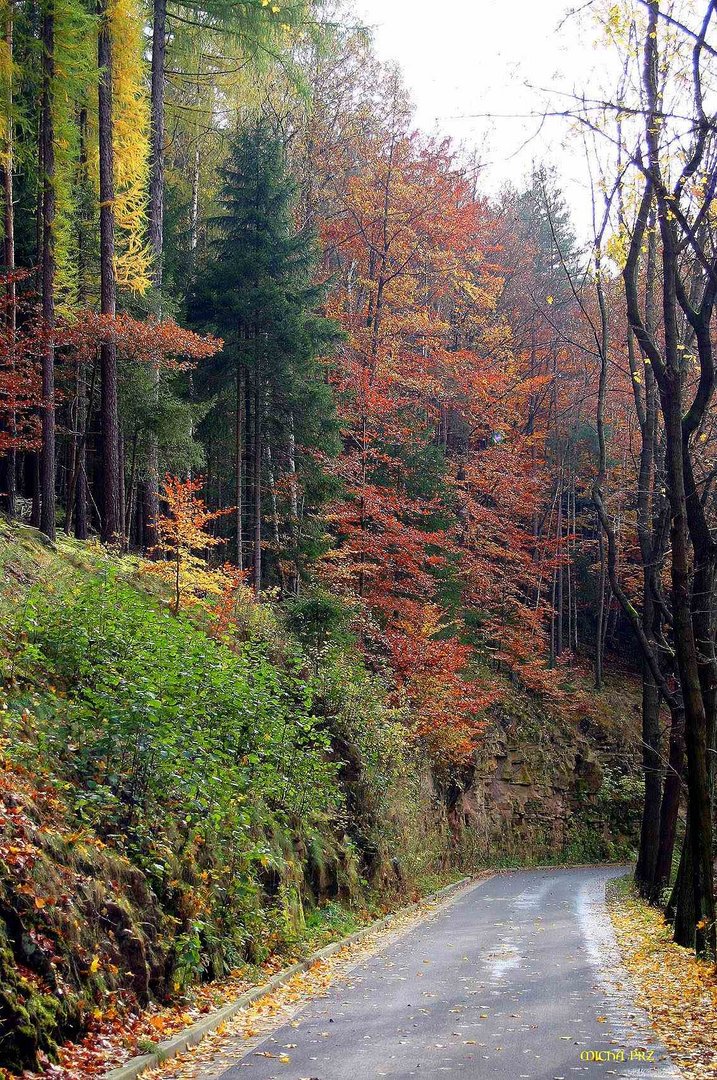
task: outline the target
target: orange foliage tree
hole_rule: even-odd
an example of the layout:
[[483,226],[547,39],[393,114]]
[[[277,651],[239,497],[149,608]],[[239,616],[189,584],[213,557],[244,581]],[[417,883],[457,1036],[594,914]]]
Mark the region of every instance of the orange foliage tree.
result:
[[357,596],[378,623],[380,644],[393,670],[398,698],[407,702],[416,734],[434,749],[459,758],[472,750],[489,706],[500,696],[493,672],[498,666],[519,676],[524,684],[560,699],[553,674],[545,670],[544,606],[535,600],[533,520],[540,504],[542,475],[535,459],[541,436],[526,430],[524,414],[544,383],[544,373],[526,371],[513,351],[509,326],[496,309],[504,286],[492,212],[475,194],[468,173],[457,165],[449,144],[426,141],[410,133],[399,101],[382,129],[365,134],[362,166],[348,182],[338,210],[324,224],[328,265],[340,267],[340,284],[330,300],[331,314],[342,323],[348,338],[330,372],[342,419],[343,451],[335,467],[344,487],[329,516],[338,544],[324,559],[323,571],[335,585]]
[[148,571],[158,574],[170,584],[172,593],[171,609],[175,615],[179,613],[183,601],[194,602],[211,595],[222,595],[224,571],[212,569],[208,564],[207,553],[209,549],[223,543],[222,539],[212,535],[208,527],[219,518],[233,512],[233,508],[210,511],[199,494],[205,484],[202,478],[184,480],[167,474],[160,493],[166,509],[160,515],[157,544],[153,554],[160,556],[160,561],[148,564]]

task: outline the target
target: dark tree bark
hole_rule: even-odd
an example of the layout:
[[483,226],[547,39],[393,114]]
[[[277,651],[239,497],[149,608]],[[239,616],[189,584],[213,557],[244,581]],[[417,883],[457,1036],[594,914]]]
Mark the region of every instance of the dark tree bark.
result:
[[[158,294],[161,315],[161,293],[163,281],[164,155],[165,122],[164,115],[166,48],[166,0],[154,0],[151,70],[151,128],[150,161],[149,238],[154,257],[153,268],[153,284]],[[159,516],[159,450],[156,435],[153,431],[149,438],[147,458],[147,478],[145,484],[145,541],[150,548],[158,542],[157,527]],[[153,362],[152,373],[156,395],[159,391],[160,371],[158,362]]]
[[46,337],[42,359],[42,403],[41,496],[40,529],[53,541],[56,535],[55,512],[55,389],[54,385],[55,271],[54,233],[56,206],[54,163],[53,85],[55,78],[54,49],[54,15],[51,7],[45,6],[42,17],[42,113],[41,117],[42,171],[42,253],[41,270],[43,322]]
[[663,789],[660,811],[660,824],[657,855],[650,892],[648,898],[654,903],[660,903],[664,892],[669,886],[671,878],[673,857],[678,823],[684,759],[684,717],[681,711],[672,714],[669,747],[669,754]]
[[595,690],[601,690],[603,686],[603,651],[606,578],[607,574],[605,545],[600,523],[598,519],[598,543],[600,562],[598,607],[596,620],[594,672],[595,678]]
[[237,364],[236,379],[235,434],[235,467],[236,471],[235,486],[236,553],[237,565],[239,571],[243,570],[243,537],[242,514],[243,490],[242,476],[243,460],[243,440],[242,419],[243,385],[242,368]]
[[40,452],[34,452],[29,456],[30,478],[30,486],[32,499],[30,523],[32,527],[40,529],[41,520],[41,479],[40,456]]
[[118,535],[118,539],[122,549],[126,549],[126,541],[127,539],[125,530],[126,510],[126,491],[124,462],[125,458],[124,453],[124,436],[121,426],[118,437],[119,475],[119,486],[118,493],[120,530]]
[[[84,540],[88,537],[87,452],[88,426],[92,403],[87,403],[87,377],[84,361],[77,364],[76,377],[76,404],[74,421],[72,467],[68,484],[65,531],[69,534],[74,520],[75,535],[77,539]],[[78,271],[78,299],[81,306],[87,302],[87,285],[89,266],[89,258],[87,248],[88,215],[84,211],[85,203],[81,202],[77,233]],[[79,170],[81,178],[81,196],[88,194],[89,180],[87,173],[87,111],[84,107],[79,114]]]
[[[637,530],[641,556],[643,580],[642,595],[642,622],[646,643],[659,661],[657,638],[660,631],[660,613],[655,600],[659,572],[663,562],[666,531],[663,527],[663,519],[654,509],[657,442],[657,388],[651,365],[643,362],[638,366],[634,335],[628,331],[628,356],[641,439],[637,492]],[[635,877],[639,889],[645,897],[655,896],[655,877],[661,838],[662,769],[661,693],[647,661],[643,656],[642,669],[642,760],[645,790],[640,840]],[[651,333],[655,332],[658,322],[655,298],[657,271],[657,249],[655,223],[653,214],[649,233],[645,285],[646,323]],[[644,381],[644,398],[640,389]]]
[[262,558],[262,508],[263,412],[264,408],[263,395],[263,383],[257,371],[255,386],[254,411],[254,450],[253,455],[254,477],[253,487],[254,503],[253,583],[255,595],[259,597],[261,590]]
[[673,921],[674,938],[677,943],[688,948],[695,948],[695,926],[697,921],[695,905],[695,895],[693,885],[693,848],[690,824],[688,815],[677,874],[666,912],[667,917]]
[[87,461],[87,433],[90,411],[88,407],[86,379],[84,364],[80,364],[77,377],[78,383],[78,401],[77,422],[80,435],[77,457],[77,474],[75,482],[75,537],[80,540],[86,540],[88,536]]
[[[662,798],[662,762],[660,750],[661,735],[660,728],[660,713],[661,695],[646,660],[643,660],[642,723],[642,762],[645,788],[638,855],[635,873],[635,879],[641,893],[646,896],[652,893],[660,834],[660,814]],[[647,611],[651,607],[648,600]]]
[[[709,683],[714,673],[714,625],[712,591],[717,554],[692,475],[691,441],[710,405],[714,393],[715,373],[709,329],[717,290],[717,263],[712,252],[699,247],[699,240],[683,211],[683,195],[691,177],[702,167],[711,126],[703,110],[700,59],[715,4],[710,3],[694,45],[692,69],[695,117],[693,144],[675,184],[668,190],[663,174],[663,150],[660,89],[659,8],[657,0],[650,0],[644,41],[645,141],[644,189],[625,266],[624,277],[629,322],[642,351],[650,363],[656,379],[664,428],[666,475],[670,511],[672,626],[684,710],[689,818],[689,845],[684,856],[690,859],[692,929],[696,951],[701,954],[715,954],[715,912],[712,875],[712,820],[708,747],[714,729],[714,695]],[[656,207],[662,263],[661,337],[656,337],[640,311],[638,269],[652,204]],[[686,386],[680,332],[683,319],[688,323],[696,339],[700,378],[691,404],[685,409]],[[682,253],[687,249],[692,257],[686,260],[690,289],[685,288]],[[708,187],[707,203],[697,214],[706,213],[712,196]]]
[[[11,73],[8,79],[8,92],[6,102],[7,144],[2,168],[4,201],[4,262],[9,278],[6,288],[7,311],[6,316],[7,328],[12,340],[15,336],[17,316],[16,303],[16,287],[12,276],[15,270],[14,203],[14,175],[13,86]],[[0,482],[0,497],[1,503],[9,517],[13,518],[16,513],[17,471],[17,455],[15,447],[11,447],[3,462],[2,478]],[[12,1],[8,3],[4,32],[7,54],[11,64],[13,55],[13,6]],[[10,415],[9,426],[11,438],[16,434],[15,416]]]
[[[99,0],[97,9],[100,21],[98,37],[98,63],[100,71],[98,94],[99,177],[100,197],[100,297],[102,314],[114,318],[116,311],[116,285],[114,263],[114,168],[112,138],[112,51],[111,32],[107,14],[106,0]],[[103,503],[102,537],[105,542],[115,542],[119,536],[121,524],[119,498],[119,441],[117,356],[114,335],[110,332],[102,343],[100,351]]]

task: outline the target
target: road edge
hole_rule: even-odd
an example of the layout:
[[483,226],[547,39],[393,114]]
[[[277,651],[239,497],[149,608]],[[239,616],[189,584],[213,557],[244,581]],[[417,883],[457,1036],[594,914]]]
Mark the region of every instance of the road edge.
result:
[[181,1032],[159,1044],[155,1051],[131,1059],[123,1065],[102,1074],[100,1080],[134,1080],[148,1070],[178,1056],[191,1047],[196,1045],[208,1034],[214,1031],[250,1004],[267,995],[290,980],[293,976],[306,970],[317,961],[327,958],[344,948],[365,939],[378,930],[388,927],[396,918],[448,897],[463,888],[486,879],[494,875],[494,871],[486,871],[479,874],[465,877],[421,899],[369,924],[360,930],[342,939],[331,943],[279,972],[266,982],[247,991],[233,1001],[199,1020]]

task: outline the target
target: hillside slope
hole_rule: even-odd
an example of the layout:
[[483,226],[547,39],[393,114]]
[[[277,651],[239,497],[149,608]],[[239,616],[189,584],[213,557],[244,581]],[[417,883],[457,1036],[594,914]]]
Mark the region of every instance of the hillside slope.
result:
[[245,599],[228,629],[200,608],[189,617],[172,615],[155,582],[135,559],[110,556],[101,547],[63,539],[50,547],[34,529],[0,523],[0,615],[4,627],[0,700],[0,858],[0,1022],[3,1066],[13,1071],[42,1067],[64,1040],[151,1003],[189,999],[194,984],[258,965],[274,954],[291,954],[368,912],[414,895],[465,867],[505,859],[602,857],[629,849],[634,830],[634,783],[624,766],[633,737],[632,702],[620,691],[602,701],[606,718],[621,701],[626,720],[555,722],[518,688],[487,725],[484,743],[470,763],[458,769],[438,768],[412,739],[400,711],[389,707],[387,689],[366,667],[346,634],[315,641],[281,611]]

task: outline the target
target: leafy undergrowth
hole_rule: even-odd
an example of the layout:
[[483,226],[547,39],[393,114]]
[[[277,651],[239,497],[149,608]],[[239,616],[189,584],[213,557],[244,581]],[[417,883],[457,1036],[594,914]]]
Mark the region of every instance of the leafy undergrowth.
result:
[[[86,1033],[80,1041],[69,1041],[58,1049],[57,1062],[44,1061],[40,1072],[25,1070],[22,1075],[25,1080],[49,1076],[62,1080],[80,1080],[85,1077],[97,1077],[137,1055],[152,1052],[159,1043],[182,1031],[205,1015],[232,1002],[253,986],[262,984],[284,967],[309,952],[349,934],[373,919],[375,913],[367,908],[354,912],[347,912],[330,903],[314,913],[311,930],[293,951],[273,955],[260,965],[243,967],[216,982],[193,985],[180,1001],[164,1007],[154,1004],[139,1010],[116,1009],[111,1005],[103,1011],[97,1009],[89,1021]],[[317,961],[305,978],[297,976],[286,991],[280,992],[281,999],[298,991],[304,984],[313,986],[317,973],[332,970],[330,961]],[[252,1016],[271,1010],[272,998],[253,1009]]]
[[449,874],[445,820],[422,782],[424,767],[380,684],[346,642],[324,642],[315,656],[269,605],[245,604],[229,629],[214,632],[209,611],[176,618],[136,562],[61,538],[55,548],[41,542],[34,530],[0,524],[0,676],[0,1034],[4,1068],[67,1077],[88,1076],[185,1026],[193,1017],[315,946],[345,935],[379,912],[425,892]]
[[[241,587],[219,619],[209,600],[175,615],[158,579],[141,561],[62,537],[51,547],[34,530],[0,521],[0,844],[0,1062],[14,1073],[87,1077],[163,1038],[271,971],[327,941],[342,937],[374,916],[444,885],[461,867],[485,865],[495,853],[481,841],[477,818],[449,812],[449,794],[473,783],[470,769],[456,776],[432,763],[411,732],[405,705],[392,704],[390,686],[363,661],[339,601],[319,594],[284,604],[258,603]],[[599,858],[621,822],[611,823],[604,802],[586,780],[584,829],[562,845],[571,859]],[[537,771],[555,751],[555,728],[524,692],[515,738],[531,718],[535,730],[529,740]],[[547,834],[543,845],[519,841],[522,857],[558,848]],[[514,831],[505,818],[496,841],[505,846]],[[571,742],[564,771],[570,772],[576,752]],[[602,781],[612,807],[618,789]]]
[[717,1046],[714,1039],[717,1028],[717,974],[713,965],[696,959],[691,951],[672,942],[670,928],[659,911],[638,898],[631,887],[614,887],[608,894],[609,908],[624,960],[637,988],[637,1002],[647,1012],[655,1030],[669,1051],[674,1061],[688,1080],[705,1080],[717,1077]]

